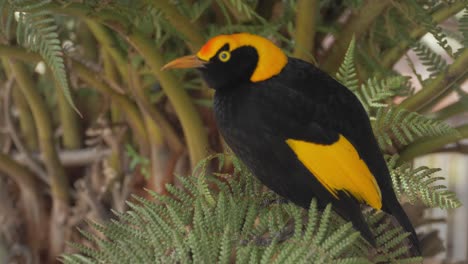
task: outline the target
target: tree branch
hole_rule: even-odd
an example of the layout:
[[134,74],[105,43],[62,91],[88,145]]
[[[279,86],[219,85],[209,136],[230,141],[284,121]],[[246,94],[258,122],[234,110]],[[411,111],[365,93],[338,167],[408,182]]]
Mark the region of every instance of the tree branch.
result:
[[50,220],[50,233],[48,249],[51,260],[56,258],[63,250],[65,243],[65,219],[68,214],[70,197],[68,178],[66,176],[65,171],[58,158],[53,137],[53,129],[51,121],[51,117],[48,112],[47,108],[36,88],[27,67],[21,62],[10,58],[10,66],[20,89],[25,97],[32,111],[39,138],[39,145],[42,153],[44,154],[46,167],[50,177],[50,183],[53,203],[52,208],[52,212]]
[[[383,68],[389,68],[393,66],[407,51],[412,42],[403,40],[394,47],[387,51],[383,54],[381,63]],[[437,24],[441,22],[454,15],[462,10],[466,7],[466,1],[457,1],[452,4],[435,12],[432,16],[432,21]],[[411,30],[409,36],[415,40],[420,39],[423,35],[427,33],[427,27],[423,26],[418,26]]]
[[46,167],[50,177],[50,183],[53,197],[66,203],[69,201],[69,193],[68,180],[66,176],[65,171],[58,158],[57,152],[55,148],[55,143],[53,137],[53,129],[50,116],[46,106],[36,88],[27,67],[21,62],[10,59],[10,66],[20,89],[25,97],[32,111],[32,112],[38,133],[41,152],[44,154]]
[[400,164],[406,161],[409,161],[415,157],[430,153],[440,148],[441,148],[447,144],[456,142],[462,139],[468,138],[468,124],[456,128],[459,134],[451,134],[433,137],[427,137],[413,143],[406,147],[400,154],[398,162]]
[[[80,125],[77,114],[73,109],[66,99],[65,95],[57,82],[54,82],[56,87],[57,100],[60,120],[60,122],[62,129],[62,143],[64,148],[71,149],[75,149],[80,148],[81,144],[81,133]],[[70,89],[70,93],[72,97],[74,93]]]
[[354,14],[352,16],[343,28],[342,28],[333,45],[326,55],[323,59],[322,69],[329,73],[334,73],[338,68],[343,59],[349,44],[354,34],[357,41],[360,37],[391,3],[391,0],[383,0],[377,1],[371,0],[367,0],[365,4]]
[[299,0],[297,4],[296,26],[295,31],[295,43],[294,56],[313,63],[315,60],[313,56],[314,44],[316,28],[316,24],[318,9],[318,0]]
[[414,95],[409,97],[400,104],[399,107],[404,108],[411,111],[416,111],[420,110],[432,102],[441,94],[442,94],[458,81],[468,74],[468,67],[465,66],[468,65],[468,49],[466,49],[459,56],[445,71],[441,73],[427,85],[421,90]]
[[147,142],[147,136],[143,120],[140,113],[137,108],[135,104],[128,99],[125,95],[120,94],[115,91],[103,81],[98,73],[94,73],[85,66],[79,62],[73,60],[73,68],[78,76],[92,87],[104,94],[110,96],[113,101],[120,106],[126,117],[137,139]]
[[45,245],[41,242],[47,239],[46,231],[44,230],[45,212],[46,209],[44,197],[41,195],[43,186],[30,171],[13,160],[8,156],[0,152],[0,171],[11,177],[11,178],[18,186],[20,190],[22,206],[23,206],[24,210],[27,234],[31,249],[34,263],[39,263],[39,250]]
[[152,4],[155,8],[159,9],[164,13],[166,18],[170,23],[173,26],[185,37],[190,50],[194,53],[198,51],[204,43],[205,41],[204,37],[198,32],[202,32],[201,28],[196,21],[191,21],[186,17],[179,13],[179,12],[173,4],[171,4],[169,0],[147,0],[148,3]]
[[[102,23],[110,27],[121,35],[138,51],[150,66],[154,75],[158,78],[181,123],[187,143],[192,167],[196,165],[198,161],[202,160],[206,155],[209,150],[209,145],[206,131],[198,112],[190,98],[183,88],[181,83],[169,72],[160,71],[165,62],[162,55],[154,46],[151,40],[135,27],[126,19],[119,16],[113,12],[104,11],[97,13],[93,13],[93,18]],[[54,3],[49,3],[40,8],[59,13],[77,16],[81,18],[89,18],[89,8],[83,5],[76,3],[60,6]]]
[[[16,148],[23,154],[25,163],[28,167],[30,169],[37,174],[37,175],[45,184],[50,184],[49,179],[45,171],[31,156],[28,150],[21,141],[19,137],[20,134],[16,131],[15,127],[11,119],[10,112],[11,103],[10,102],[10,97],[12,86],[14,82],[14,78],[11,78],[9,82],[5,87],[5,91],[3,103],[4,109],[4,114],[5,124],[11,138],[14,143]],[[36,131],[35,129],[34,120],[31,115],[31,124],[29,124],[31,130]],[[22,97],[22,94],[18,95]],[[19,93],[21,92],[18,90]],[[36,134],[33,135],[36,136]]]

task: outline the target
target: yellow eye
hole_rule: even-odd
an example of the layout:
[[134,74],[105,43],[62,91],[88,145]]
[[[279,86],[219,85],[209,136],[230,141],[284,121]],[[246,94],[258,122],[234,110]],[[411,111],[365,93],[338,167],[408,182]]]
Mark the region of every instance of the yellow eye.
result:
[[223,51],[219,53],[218,57],[220,61],[225,62],[229,60],[230,58],[230,52],[227,51]]

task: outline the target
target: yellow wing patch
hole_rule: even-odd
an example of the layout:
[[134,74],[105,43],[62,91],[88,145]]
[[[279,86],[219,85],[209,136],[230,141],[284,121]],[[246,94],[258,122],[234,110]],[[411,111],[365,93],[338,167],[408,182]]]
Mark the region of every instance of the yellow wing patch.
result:
[[286,140],[286,142],[296,155],[301,162],[319,181],[331,194],[338,198],[337,191],[344,191],[350,194],[360,202],[364,202],[376,209],[380,210],[382,206],[382,202],[380,189],[374,177],[363,160],[362,160],[354,147],[344,136],[340,135],[339,140],[331,145],[323,145],[299,140],[291,139]]

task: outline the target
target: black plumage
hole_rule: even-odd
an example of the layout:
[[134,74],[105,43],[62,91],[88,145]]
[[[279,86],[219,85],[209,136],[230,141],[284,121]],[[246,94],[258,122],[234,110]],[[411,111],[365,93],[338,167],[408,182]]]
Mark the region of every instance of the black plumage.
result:
[[[284,65],[278,73],[274,72],[266,79],[259,81],[252,81],[253,74],[261,66],[263,72],[268,72],[268,67],[278,65],[260,65],[266,57],[275,55],[258,50],[267,46],[237,43],[238,47],[231,47],[228,40],[226,44],[219,44],[223,39],[217,39],[218,49],[213,51],[213,42],[203,49],[202,55],[210,54],[209,59],[203,58],[202,66],[196,65],[211,88],[215,88],[214,108],[215,116],[221,133],[232,150],[252,171],[261,182],[280,195],[303,207],[308,208],[312,198],[317,197],[320,207],[332,202],[334,210],[345,219],[351,221],[353,225],[370,243],[375,245],[375,239],[364,218],[360,208],[360,201],[347,190],[338,190],[335,197],[304,164],[286,142],[289,138],[331,147],[342,136],[349,141],[374,177],[381,194],[381,209],[395,217],[405,230],[411,233],[410,240],[419,254],[419,243],[414,229],[398,201],[393,189],[389,172],[373,133],[369,119],[362,105],[353,93],[334,79],[311,64],[298,59],[285,57]],[[219,55],[223,52],[229,52],[230,57],[223,61]],[[268,63],[275,62],[269,58]],[[242,36],[243,40],[249,37]]]

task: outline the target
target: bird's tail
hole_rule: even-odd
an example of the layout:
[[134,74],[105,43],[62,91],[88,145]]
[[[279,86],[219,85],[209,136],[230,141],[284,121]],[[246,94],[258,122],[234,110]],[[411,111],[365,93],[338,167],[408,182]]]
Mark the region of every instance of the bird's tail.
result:
[[411,242],[413,246],[414,252],[415,250],[418,255],[421,255],[421,253],[419,241],[415,230],[407,215],[400,204],[399,203],[395,196],[395,202],[390,205],[388,203],[384,205],[382,209],[388,213],[394,216],[399,223],[406,231],[410,233],[409,239]]

